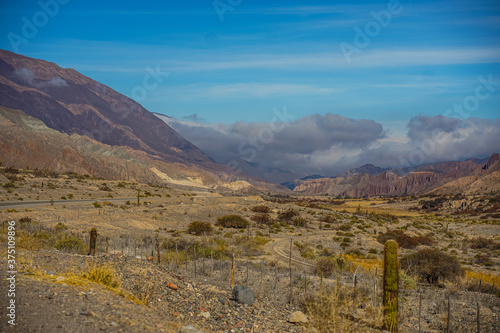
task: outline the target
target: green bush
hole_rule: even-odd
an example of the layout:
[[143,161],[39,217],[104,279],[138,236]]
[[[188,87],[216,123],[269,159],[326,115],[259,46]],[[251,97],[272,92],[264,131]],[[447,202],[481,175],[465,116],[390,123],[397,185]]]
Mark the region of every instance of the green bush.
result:
[[315,254],[314,250],[308,247],[301,252],[301,257],[308,259],[314,259],[316,258],[316,254]]
[[431,284],[437,284],[440,280],[443,281],[448,280],[452,281],[459,277],[464,276],[465,272],[456,258],[442,252],[437,249],[424,249],[417,252],[404,256],[401,260],[401,266],[406,272],[409,275],[415,276],[422,281],[426,281]]
[[73,250],[78,253],[84,254],[86,251],[86,246],[83,240],[75,235],[71,235],[69,234],[59,239],[55,242],[54,247],[59,250]]
[[56,232],[62,232],[68,229],[68,228],[64,223],[60,222],[54,227],[54,228]]
[[194,221],[189,224],[188,229],[188,233],[196,235],[208,235],[212,233],[213,231],[212,225],[208,222]]
[[229,215],[218,218],[218,219],[215,225],[227,228],[245,228],[247,227],[249,223],[247,220],[242,217],[238,215]]
[[399,281],[401,288],[406,289],[416,289],[416,281],[410,277],[403,273],[401,273],[399,277]]

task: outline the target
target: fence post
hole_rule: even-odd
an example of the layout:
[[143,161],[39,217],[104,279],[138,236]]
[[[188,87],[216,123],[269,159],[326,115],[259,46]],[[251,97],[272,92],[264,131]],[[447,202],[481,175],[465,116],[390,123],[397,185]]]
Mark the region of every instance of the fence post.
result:
[[90,234],[90,246],[89,253],[91,256],[95,256],[96,254],[97,235],[97,231],[96,228],[92,228]]
[[206,275],[205,266],[205,247],[203,250],[202,265],[202,270],[204,275]]
[[260,295],[263,296],[262,292],[263,276],[263,261],[261,258],[261,269],[260,284]]
[[197,258],[196,251],[196,247],[193,247],[194,254],[193,258],[194,264],[194,276],[196,279],[197,275],[196,262]]
[[109,239],[110,238],[106,237],[106,252],[108,255],[109,251]]
[[307,296],[307,272],[305,268],[304,269],[304,300]]
[[160,264],[160,249],[159,240],[160,239],[156,238],[156,243],[157,259],[157,263]]
[[168,239],[166,242],[167,261],[167,266],[170,270],[170,259],[169,254]]
[[451,331],[451,326],[450,321],[451,323],[451,318],[450,307],[451,309],[450,300],[450,295],[448,295],[447,313],[447,333],[450,333]]
[[421,333],[421,316],[422,300],[422,294],[420,291],[419,296],[419,303],[418,320],[418,332]]
[[250,283],[249,282],[249,258],[247,254],[246,263],[246,284]]
[[234,285],[234,281],[235,265],[235,256],[233,251],[232,256],[232,260],[231,277],[231,289],[233,289]]
[[211,249],[211,270],[210,277],[213,277],[213,252]]
[[175,244],[176,258],[176,262],[177,270],[179,270],[179,266],[178,255],[178,246],[176,242]]
[[220,252],[220,279],[222,282],[223,268],[223,258],[221,250]]
[[477,333],[480,333],[480,308],[478,299],[476,300],[477,314],[477,319],[476,317],[477,325]]
[[276,262],[275,269],[275,281],[273,290],[275,294],[276,293],[277,283],[278,278],[277,273],[277,264]]

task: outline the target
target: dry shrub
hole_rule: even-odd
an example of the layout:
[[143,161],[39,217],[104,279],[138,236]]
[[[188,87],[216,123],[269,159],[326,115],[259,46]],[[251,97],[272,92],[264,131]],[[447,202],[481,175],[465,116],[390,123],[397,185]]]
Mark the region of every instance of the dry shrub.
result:
[[272,223],[272,219],[270,215],[266,213],[259,213],[261,214],[257,214],[251,217],[251,220],[259,224],[263,224],[268,225]]
[[188,233],[196,235],[209,235],[213,232],[212,226],[209,222],[195,221],[194,221],[189,224],[188,229]]
[[381,234],[377,237],[377,241],[383,245],[388,240],[395,240],[398,244],[398,246],[402,248],[413,249],[419,245],[425,245],[430,246],[434,244],[434,241],[430,237],[426,236],[417,236],[413,237],[408,235],[401,230],[389,230],[385,233]]
[[87,264],[86,269],[82,272],[81,276],[86,279],[90,281],[95,282],[102,285],[114,288],[117,288],[120,284],[120,280],[115,274],[115,270],[110,265],[106,264],[99,264],[95,263]]
[[253,207],[250,209],[254,212],[263,213],[270,213],[271,211],[271,210],[268,206],[262,205],[258,205]]
[[401,260],[401,268],[405,270],[407,274],[418,277],[421,280],[426,281],[431,284],[437,284],[440,280],[444,281],[447,280],[454,281],[456,278],[464,276],[464,271],[457,259],[440,251],[437,249],[424,249],[417,252],[404,256]]
[[[370,304],[363,310],[357,310],[358,314],[353,316],[353,290],[342,285],[340,288],[330,287],[324,287],[314,293],[308,295],[301,306],[304,313],[310,318],[309,328],[314,327],[317,332],[333,333],[348,332],[362,332],[367,331],[366,327],[379,327],[382,315],[382,306],[374,307]],[[360,287],[358,290],[358,296],[361,300],[371,294],[371,289]]]
[[483,237],[478,237],[470,240],[470,247],[473,249],[484,249],[499,250],[500,248],[500,242],[497,242],[491,239],[490,239]]
[[245,228],[248,226],[249,222],[245,219],[242,217],[238,215],[229,215],[218,218],[216,225],[219,226],[229,228]]
[[285,211],[281,211],[278,215],[278,220],[288,222],[292,220],[295,217],[299,216],[299,212],[296,210],[292,208],[289,208],[289,209]]
[[337,326],[340,320],[340,317],[338,311],[338,305],[339,301],[336,294],[333,290],[324,290],[326,291],[316,293],[307,297],[304,302],[304,312],[310,319],[313,326],[321,332],[334,332],[335,326]]
[[322,222],[324,222],[329,224],[333,224],[338,221],[337,220],[335,217],[330,214],[322,216],[319,220]]
[[308,223],[308,221],[304,218],[300,216],[297,216],[292,219],[291,224],[298,227],[305,227]]
[[324,278],[328,278],[332,276],[335,270],[337,265],[333,258],[329,258],[321,257],[316,262],[316,269],[317,273],[322,275]]
[[484,254],[476,254],[474,257],[474,261],[476,264],[488,266],[492,266],[493,264],[490,257],[488,255]]

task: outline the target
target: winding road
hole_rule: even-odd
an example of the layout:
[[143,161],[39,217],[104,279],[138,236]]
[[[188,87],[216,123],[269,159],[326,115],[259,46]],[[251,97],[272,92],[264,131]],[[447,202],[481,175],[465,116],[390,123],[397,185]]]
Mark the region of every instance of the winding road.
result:
[[[46,205],[51,204],[51,201],[47,200],[40,200],[36,201],[19,201],[11,202],[13,201],[4,202],[0,202],[0,209],[21,208],[26,208],[35,206]],[[90,199],[70,200],[53,200],[54,205],[69,204],[79,204],[92,203],[98,201],[110,201],[108,202],[117,201],[137,200],[137,196],[133,198],[108,198],[94,199],[88,200]]]
[[[281,240],[277,241],[270,246],[272,253],[279,257],[281,259],[286,262],[290,262],[290,240],[288,239],[284,239],[286,240]],[[292,263],[310,267],[315,267],[315,265],[311,264],[300,259],[293,255],[293,251],[292,253],[292,257],[291,259]]]

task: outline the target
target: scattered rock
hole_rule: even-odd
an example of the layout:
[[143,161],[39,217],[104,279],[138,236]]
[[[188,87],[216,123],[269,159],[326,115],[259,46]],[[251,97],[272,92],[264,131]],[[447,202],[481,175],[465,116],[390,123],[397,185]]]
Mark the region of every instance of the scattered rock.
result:
[[206,312],[201,312],[200,315],[206,319],[209,319],[211,315],[209,314],[211,313],[204,311]]
[[151,263],[154,259],[154,257],[153,256],[149,256],[148,259]]
[[172,315],[172,316],[177,317],[181,316],[180,315],[180,313],[176,311],[177,312],[173,312]]
[[173,290],[178,290],[178,286],[170,282],[167,282],[166,286]]
[[65,277],[61,276],[58,276],[56,279],[56,281],[65,281]]
[[183,333],[203,333],[195,327],[193,326],[188,325],[181,328],[180,332]]
[[296,311],[292,313],[289,318],[289,322],[294,323],[307,323],[308,321],[308,320],[304,313],[300,311]]
[[250,305],[254,304],[255,296],[253,292],[249,287],[245,286],[235,286],[233,289],[232,295],[235,300],[239,303],[241,303]]
[[82,310],[79,314],[81,315],[91,317],[96,315],[92,312],[92,311]]

